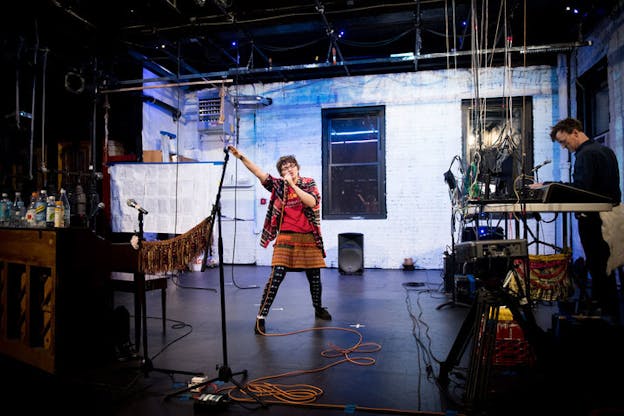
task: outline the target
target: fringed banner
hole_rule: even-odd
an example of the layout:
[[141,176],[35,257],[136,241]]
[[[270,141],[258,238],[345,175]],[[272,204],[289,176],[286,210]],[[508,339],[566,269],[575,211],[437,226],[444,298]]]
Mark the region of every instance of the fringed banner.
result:
[[140,248],[139,255],[139,270],[144,273],[149,274],[155,274],[179,270],[186,270],[191,262],[212,244],[212,235],[209,236],[212,226],[212,216],[209,216],[190,230],[183,234],[167,240],[157,241],[143,241]]
[[[570,254],[563,253],[561,254],[539,255],[529,255],[530,283],[530,297],[534,300],[553,301],[560,300],[564,300],[568,298],[573,288],[571,280],[568,275],[568,267],[570,260]],[[518,267],[518,274],[523,283],[525,279],[523,267]],[[515,283],[512,278],[510,285],[510,290],[516,290]]]

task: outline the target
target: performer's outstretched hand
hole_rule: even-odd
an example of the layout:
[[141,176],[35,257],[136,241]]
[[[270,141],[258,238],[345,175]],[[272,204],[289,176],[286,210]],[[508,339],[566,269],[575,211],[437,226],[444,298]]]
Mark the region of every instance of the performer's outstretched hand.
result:
[[232,154],[235,158],[240,158],[240,153],[237,148],[232,145],[228,145],[228,149]]

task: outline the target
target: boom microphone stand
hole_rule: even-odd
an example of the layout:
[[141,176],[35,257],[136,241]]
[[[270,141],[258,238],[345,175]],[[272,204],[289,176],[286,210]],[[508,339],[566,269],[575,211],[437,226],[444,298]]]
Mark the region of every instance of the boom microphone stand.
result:
[[219,281],[220,287],[221,325],[222,341],[223,364],[218,367],[218,374],[216,378],[199,383],[193,384],[190,386],[170,393],[165,396],[165,400],[176,395],[211,383],[215,381],[230,382],[236,386],[264,407],[267,407],[264,402],[234,378],[235,375],[242,375],[247,378],[247,370],[245,369],[234,373],[229,366],[228,361],[226,318],[225,291],[224,277],[222,227],[220,202],[222,189],[226,170],[229,158],[229,151],[224,147],[225,154],[223,167],[215,203],[212,211],[213,225],[209,234],[211,236],[214,223],[214,219],[217,218],[218,228]]
[[[152,371],[156,371],[171,375],[172,374],[181,374],[195,376],[201,375],[201,373],[176,370],[159,368],[154,367],[148,353],[147,319],[146,302],[146,284],[145,273],[141,272],[136,272],[134,275],[134,280],[136,284],[138,293],[137,294],[140,301],[143,353],[143,358],[141,361],[141,369],[146,377]],[[135,203],[135,205],[130,204],[131,199],[128,204],[138,210],[138,221],[139,229],[138,233],[139,245],[144,241],[143,218],[147,211]]]

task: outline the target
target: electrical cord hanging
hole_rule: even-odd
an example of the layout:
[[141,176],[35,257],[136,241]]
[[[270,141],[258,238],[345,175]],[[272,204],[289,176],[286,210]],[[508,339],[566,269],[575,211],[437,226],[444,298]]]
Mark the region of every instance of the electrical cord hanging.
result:
[[[237,213],[238,197],[238,161],[234,166],[235,171],[234,172],[234,216],[233,220],[234,224],[234,228],[232,242],[232,264],[230,269],[232,282],[235,287],[239,289],[255,289],[261,287],[257,285],[240,286],[235,279],[234,268],[236,248],[238,217]],[[238,147],[239,143],[240,113],[240,106],[238,98],[240,95],[238,81],[237,77],[235,77],[235,91],[236,97],[234,106],[236,123],[235,130],[235,145]]]

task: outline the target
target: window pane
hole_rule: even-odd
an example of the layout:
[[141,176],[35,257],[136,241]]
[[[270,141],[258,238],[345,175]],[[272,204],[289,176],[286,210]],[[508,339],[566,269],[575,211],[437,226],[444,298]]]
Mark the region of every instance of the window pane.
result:
[[478,165],[478,176],[466,178],[469,183],[478,182],[479,186],[470,188],[468,192],[470,198],[499,199],[511,199],[515,197],[514,183],[516,178],[523,172],[523,165],[526,172],[533,166],[532,113],[532,104],[531,97],[513,97],[511,101],[507,98],[491,98],[483,99],[476,103],[471,100],[462,100],[464,158],[466,166],[473,164]]
[[378,157],[377,150],[377,139],[373,142],[360,142],[332,143],[330,151],[332,158],[332,164],[347,163],[360,163],[377,162]]
[[367,213],[374,213],[378,211],[379,206],[377,197],[379,189],[377,177],[377,165],[363,166],[337,166],[331,168],[332,185],[332,189],[330,205],[330,213],[339,214],[359,215]]
[[385,125],[383,106],[371,107],[336,109],[327,109],[323,111],[323,218],[343,219],[355,217],[362,218],[385,218],[385,178],[384,149],[384,130],[380,127]]

